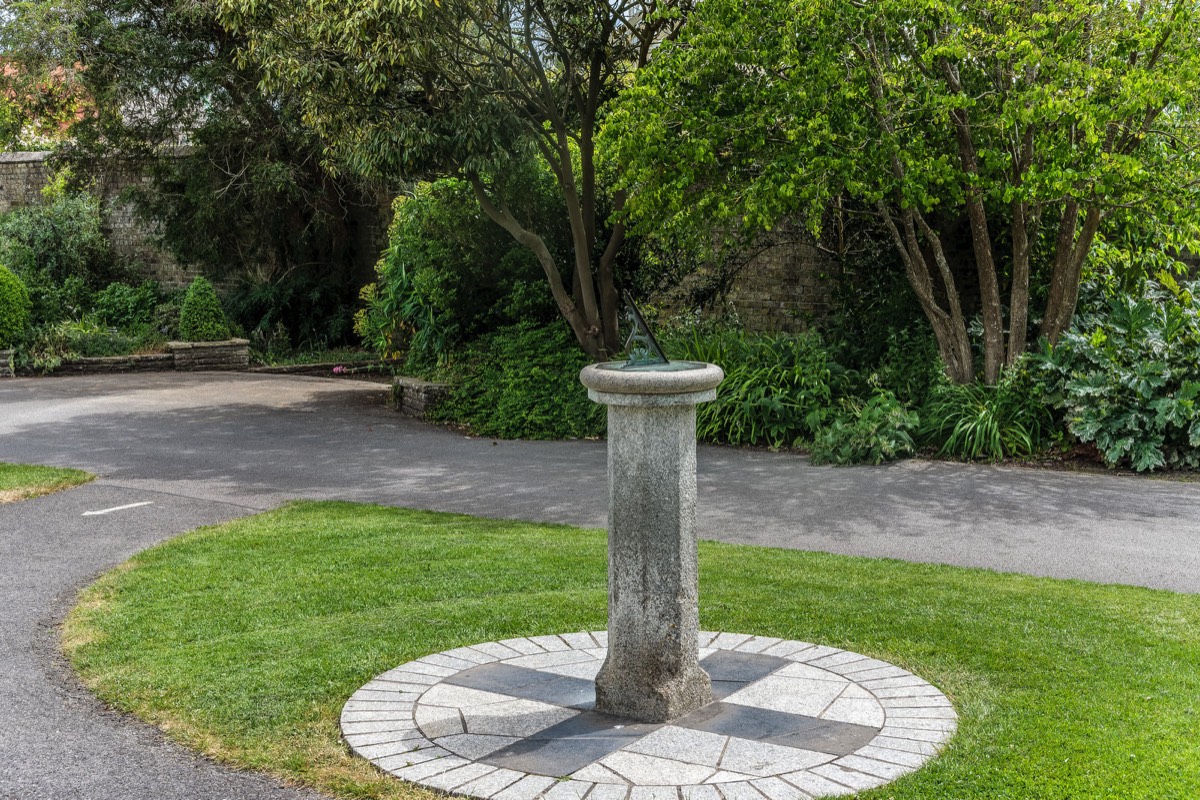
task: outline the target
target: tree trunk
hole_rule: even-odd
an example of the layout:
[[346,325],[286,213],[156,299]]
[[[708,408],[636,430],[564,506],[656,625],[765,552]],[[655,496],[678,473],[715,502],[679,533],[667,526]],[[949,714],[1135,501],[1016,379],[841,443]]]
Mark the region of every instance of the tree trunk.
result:
[[1028,204],[1015,200],[1012,205],[1012,233],[1013,255],[1012,282],[1010,293],[1010,329],[1008,349],[1008,364],[1013,366],[1025,351],[1027,338],[1030,260]]
[[1101,216],[1099,208],[1089,206],[1084,215],[1083,225],[1076,239],[1080,207],[1078,201],[1072,199],[1067,202],[1060,225],[1052,271],[1050,288],[1042,330],[1051,345],[1056,344],[1060,336],[1069,326],[1073,317],[1077,301],[1082,268],[1099,227]]

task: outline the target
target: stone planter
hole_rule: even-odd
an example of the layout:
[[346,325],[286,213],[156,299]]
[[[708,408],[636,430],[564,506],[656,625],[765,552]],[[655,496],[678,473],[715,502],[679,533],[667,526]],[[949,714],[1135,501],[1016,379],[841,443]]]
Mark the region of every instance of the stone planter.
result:
[[13,364],[12,366],[13,356],[13,350],[9,349],[0,349],[0,378],[14,377]]
[[246,370],[249,364],[249,341],[241,338],[216,342],[169,342],[167,346],[174,359],[174,368],[179,371]]
[[428,382],[410,377],[398,376],[393,379],[392,404],[394,409],[405,415],[422,418],[447,396],[450,387],[446,384]]

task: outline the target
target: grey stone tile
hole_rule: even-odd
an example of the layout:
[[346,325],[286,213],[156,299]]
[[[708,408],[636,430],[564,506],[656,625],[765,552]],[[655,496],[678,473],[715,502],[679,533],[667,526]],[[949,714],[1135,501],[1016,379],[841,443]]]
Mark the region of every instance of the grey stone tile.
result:
[[494,656],[484,653],[469,646],[466,646],[447,651],[443,654],[478,664],[490,663],[499,660]]
[[587,632],[575,632],[573,633],[564,633],[559,635],[571,648],[579,650],[587,650],[599,647],[601,645]]
[[890,708],[887,712],[888,720],[906,720],[910,718],[933,720],[957,720],[957,715],[953,709],[948,707],[927,707],[923,708],[913,707],[905,707],[901,708]]
[[783,772],[789,772],[807,769],[833,760],[835,756],[808,750],[737,738],[731,738],[719,764],[722,769],[762,777],[767,777]]
[[636,723],[593,712],[583,712],[572,718],[551,726],[509,746],[491,754],[484,760],[497,766],[543,775],[558,777],[571,774],[651,732],[660,726]]
[[886,762],[893,763],[915,768],[920,767],[929,760],[929,755],[915,753],[875,746],[867,746],[857,751],[854,755]]
[[461,709],[466,725],[465,732],[516,737],[520,738],[529,736],[577,715],[578,711],[522,698],[514,698],[505,702],[476,707],[466,707]]
[[547,800],[581,800],[593,788],[594,784],[590,782],[569,780],[557,782],[546,791],[543,796]]
[[815,646],[811,643],[791,640],[784,640],[764,650],[764,654],[782,657],[786,657]]
[[740,645],[735,649],[740,652],[751,653],[760,653],[782,641],[777,637],[756,637]]
[[352,710],[343,712],[341,719],[342,724],[347,724],[359,722],[384,721],[403,721],[412,719],[412,709],[391,709],[389,710],[370,711]]
[[443,677],[411,670],[405,665],[383,673],[376,680],[384,680],[392,682],[422,685],[426,688],[441,681]]
[[844,796],[856,794],[858,790],[807,771],[783,775],[782,779],[806,792],[811,796],[819,798],[837,796]]
[[788,656],[789,660],[806,663],[807,662],[820,659],[829,655],[844,652],[837,648],[821,645],[815,645],[814,647],[796,652]]
[[719,785],[723,792],[725,784],[736,783],[740,782],[744,784],[756,776],[724,770],[720,770],[705,781],[705,784]]
[[559,675],[497,662],[473,668],[446,679],[445,684],[452,685],[520,698],[534,700],[581,710],[591,708],[595,702],[595,683],[585,679]]
[[[405,768],[432,761],[448,758],[455,758],[452,754],[440,748],[430,746],[423,749],[419,749],[373,760],[373,763],[381,769],[392,773]],[[457,763],[466,763],[465,759],[458,758]]]
[[660,757],[718,768],[721,762],[721,758],[729,741],[729,737],[718,734],[667,725],[626,746],[624,750],[631,752]]
[[929,756],[935,755],[940,751],[937,744],[930,742],[891,736],[885,736],[881,734],[871,741],[872,748],[879,748]]
[[910,772],[915,768],[911,765],[903,765],[855,755],[850,755],[837,760],[836,765],[847,768],[852,769],[890,781]]
[[846,755],[869,743],[877,733],[878,729],[746,706],[717,702],[673,722],[675,726],[780,745],[836,755]]
[[372,733],[391,732],[400,733],[410,731],[416,727],[410,718],[406,721],[391,720],[355,722],[342,722],[341,727],[344,737],[362,733]]
[[885,779],[840,766],[836,764],[827,764],[812,768],[811,772],[860,791],[873,788],[887,782]]
[[420,661],[437,666],[449,668],[456,671],[470,668],[477,665],[478,662],[468,660],[443,654],[433,654],[428,656],[423,657]]
[[607,782],[601,783],[598,782],[588,796],[586,800],[627,800],[630,792],[630,786],[626,784],[620,784]]
[[750,634],[746,634],[722,632],[706,645],[717,648],[731,650],[753,638]]
[[353,748],[356,754],[366,759],[373,761],[381,758],[413,752],[413,740],[408,740],[357,746]]
[[439,678],[443,678],[453,674],[458,671],[458,668],[451,668],[428,663],[423,660],[416,660],[403,665],[403,669],[407,672],[435,676]]
[[528,775],[492,796],[492,800],[534,800],[555,783],[555,779],[550,777],[533,775]]
[[576,780],[595,782],[598,787],[604,785],[619,785],[628,788],[629,782],[624,778],[596,761],[568,776]]
[[754,653],[745,653],[726,650],[720,650],[701,661],[700,664],[714,681],[738,681],[746,683],[756,681],[791,664],[787,659]]
[[601,647],[607,648],[608,644],[608,631],[592,631],[591,635]]
[[475,734],[459,734],[440,738],[435,742],[439,746],[462,757],[474,760],[478,760],[495,751],[513,744],[517,741],[516,737]]
[[905,725],[887,724],[880,731],[880,736],[892,738],[936,744],[946,741],[952,731],[918,729]]
[[559,637],[554,635],[542,635],[538,636],[527,637],[532,641],[540,646],[548,652],[564,651],[572,649]]
[[895,687],[867,687],[878,699],[893,699],[927,697],[944,697],[943,693],[935,687],[923,682],[919,685]]
[[345,742],[353,748],[398,741],[410,741],[414,739],[424,739],[423,735],[415,728],[402,731],[390,731],[344,735]]
[[720,784],[720,791],[726,800],[765,800],[764,795],[747,781]]
[[487,642],[470,646],[476,650],[494,656],[499,659],[506,659],[516,657],[523,654],[518,651],[495,642]]
[[706,648],[710,647],[712,642],[719,634],[718,632],[706,631],[698,631],[698,644],[700,648]]
[[527,638],[521,637],[500,640],[500,644],[526,655],[538,654],[546,652],[542,647]]
[[635,786],[631,788],[629,800],[679,800],[679,792],[677,787],[673,786]]
[[723,800],[715,785],[707,784],[692,786],[681,786],[680,791],[682,800]]
[[404,767],[387,769],[390,773],[403,780],[412,781],[423,781],[428,778],[468,764],[467,760],[454,756],[448,755],[442,757]]

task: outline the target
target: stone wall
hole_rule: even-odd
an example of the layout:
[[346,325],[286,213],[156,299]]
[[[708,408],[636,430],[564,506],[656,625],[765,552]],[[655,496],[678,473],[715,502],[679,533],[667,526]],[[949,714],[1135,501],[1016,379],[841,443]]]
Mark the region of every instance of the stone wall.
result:
[[[138,267],[143,276],[156,280],[167,289],[187,286],[199,273],[198,269],[180,266],[171,254],[156,244],[154,228],[137,217],[131,204],[120,199],[121,193],[136,182],[149,180],[132,168],[116,166],[97,178],[98,193],[103,201],[103,228],[117,263]],[[0,213],[40,203],[42,199],[41,191],[48,181],[50,173],[45,152],[0,153]]]

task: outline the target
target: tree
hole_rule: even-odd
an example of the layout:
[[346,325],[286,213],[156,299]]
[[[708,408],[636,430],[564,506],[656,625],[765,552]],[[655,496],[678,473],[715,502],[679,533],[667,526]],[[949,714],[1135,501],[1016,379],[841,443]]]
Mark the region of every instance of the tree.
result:
[[[484,213],[536,255],[557,306],[586,352],[598,358],[620,350],[615,263],[625,237],[624,223],[606,226],[606,202],[619,211],[624,196],[605,197],[596,159],[595,134],[606,104],[647,60],[653,44],[675,34],[689,0],[357,0],[338,4],[317,0],[220,0],[221,19],[247,37],[246,60],[262,67],[265,87],[297,97],[309,122],[328,145],[330,158],[366,175],[411,179],[450,175],[468,180]],[[510,166],[540,157],[554,173],[566,210],[566,220],[521,219],[505,189]],[[549,226],[558,224],[570,231],[571,250],[566,271],[547,243]]]
[[[990,383],[1027,348],[1032,276],[1044,275],[1046,295],[1040,331],[1052,344],[1071,323],[1084,263],[1106,220],[1137,215],[1170,232],[1167,247],[1180,247],[1197,240],[1197,147],[1200,143],[1200,8],[1185,0],[873,0],[810,0],[705,0],[675,43],[667,44],[610,116],[605,136],[609,157],[624,166],[620,185],[632,193],[627,209],[644,229],[692,230],[768,228],[784,217],[801,214],[815,234],[831,206],[857,210],[878,218],[904,266],[908,280],[935,333],[948,376],[961,383],[974,380],[973,358],[956,259],[975,261],[983,328],[983,379]],[[946,239],[961,220],[970,232],[968,253],[956,253]]]

